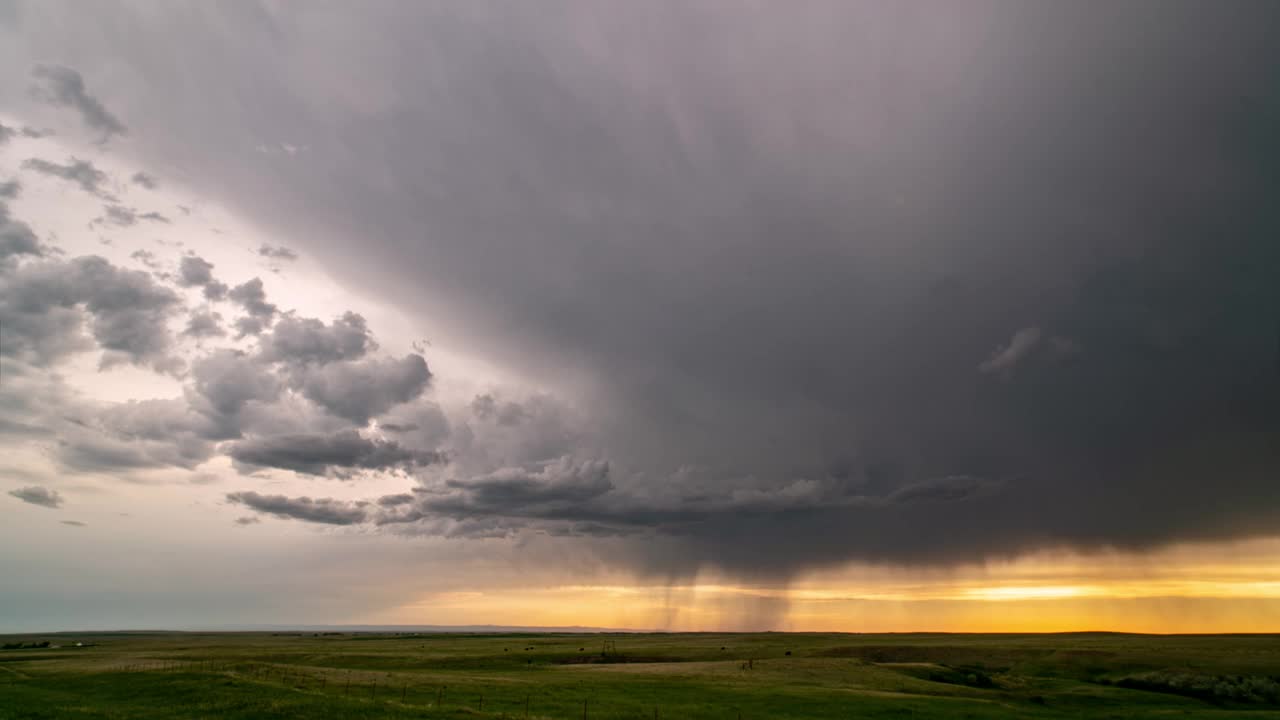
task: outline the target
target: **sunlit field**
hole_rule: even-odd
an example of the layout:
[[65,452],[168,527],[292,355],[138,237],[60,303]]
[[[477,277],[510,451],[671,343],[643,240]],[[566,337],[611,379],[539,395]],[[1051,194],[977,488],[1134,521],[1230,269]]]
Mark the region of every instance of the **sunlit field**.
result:
[[1008,718],[1155,717],[1280,718],[1280,637],[1263,635],[1155,636],[1096,633],[1051,635],[845,634],[586,634],[119,633],[0,636],[0,718],[371,718],[390,717],[555,718]]

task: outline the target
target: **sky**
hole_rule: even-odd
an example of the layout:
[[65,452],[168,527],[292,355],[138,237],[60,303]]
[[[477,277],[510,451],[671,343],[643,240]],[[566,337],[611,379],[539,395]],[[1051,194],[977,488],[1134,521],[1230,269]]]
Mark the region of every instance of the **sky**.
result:
[[1273,2],[1153,0],[1092,4],[973,0],[758,2],[80,2],[0,0],[0,577],[0,632],[285,624],[483,624],[683,630],[1280,632],[1280,121],[1280,9]]

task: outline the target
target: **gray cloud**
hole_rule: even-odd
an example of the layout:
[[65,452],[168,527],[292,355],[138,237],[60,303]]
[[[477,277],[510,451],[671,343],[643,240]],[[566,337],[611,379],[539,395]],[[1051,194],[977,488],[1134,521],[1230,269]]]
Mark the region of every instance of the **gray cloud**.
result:
[[212,273],[214,265],[201,257],[194,255],[186,255],[180,260],[178,283],[180,287],[201,287],[207,300],[219,301],[228,295],[228,286],[216,280]]
[[298,259],[298,254],[293,250],[283,246],[274,246],[267,244],[262,244],[258,250],[258,255],[271,259],[293,261]]
[[204,286],[214,281],[212,273],[214,265],[206,260],[194,255],[188,255],[181,258],[179,270],[179,284],[184,287]]
[[248,466],[277,468],[313,475],[335,474],[342,475],[348,471],[410,469],[440,462],[442,458],[439,453],[409,449],[396,442],[365,437],[353,429],[329,434],[310,434],[278,435],[248,439],[231,443],[226,453],[238,463]]
[[[608,458],[613,491],[558,510],[557,523],[646,528],[664,537],[635,543],[633,562],[659,572],[717,565],[746,573],[786,573],[851,560],[951,563],[1054,547],[1144,547],[1182,540],[1273,534],[1280,521],[1274,489],[1280,443],[1276,258],[1274,8],[1264,3],[1229,12],[1183,0],[1099,8],[980,0],[971,4],[803,2],[802,6],[556,3],[553,11],[479,5],[406,7],[334,16],[273,15],[270,23],[231,5],[210,10],[218,22],[168,10],[148,17],[148,32],[105,38],[93,28],[115,20],[116,8],[41,12],[25,26],[46,53],[77,37],[77,56],[115,63],[120,98],[164,97],[129,109],[148,141],[138,162],[185,164],[195,188],[305,242],[301,250],[354,288],[433,318],[433,334],[579,401],[581,420],[520,399],[527,416],[503,426],[484,407],[449,430],[459,479],[567,456]],[[500,533],[529,520],[488,514],[450,532]],[[182,62],[155,63],[155,37],[183,37]],[[265,139],[310,149],[293,157],[253,152]],[[241,333],[262,332],[274,312],[238,318]],[[1042,328],[1039,340],[1014,342],[1017,328]],[[970,495],[949,477],[991,483]]]
[[64,165],[38,158],[30,158],[22,163],[22,168],[61,178],[75,183],[86,192],[109,199],[112,197],[101,187],[109,180],[106,174],[94,166],[91,162],[70,158],[68,163]]
[[335,415],[361,425],[399,405],[417,399],[426,389],[432,375],[421,355],[411,354],[401,359],[370,359],[353,362],[337,362],[318,367],[310,367],[294,372],[291,382],[306,397]]
[[63,498],[59,492],[40,486],[28,486],[9,491],[9,495],[24,502],[48,508],[58,508],[63,504]]
[[[26,223],[11,217],[6,203],[0,200],[0,268],[20,256],[40,256],[44,252],[34,231]],[[20,185],[15,181],[0,183],[0,198],[9,198],[16,197],[20,190]]]
[[150,212],[140,213],[135,209],[115,204],[104,207],[104,215],[94,220],[93,224],[108,224],[123,227],[133,226],[140,220],[170,224],[169,219],[157,212]]
[[149,190],[154,190],[159,186],[159,182],[154,176],[142,171],[137,171],[131,177],[131,182]]
[[16,180],[8,180],[10,181],[0,182],[0,198],[11,199],[18,197],[21,191],[21,184]]
[[49,134],[36,129],[25,126],[18,128],[9,127],[0,122],[0,145],[4,145],[13,138],[20,136],[28,138],[39,138]]
[[85,527],[88,525],[85,523],[80,521],[70,520],[64,520],[60,521],[61,524],[73,527]]
[[183,399],[157,399],[113,404],[102,408],[63,410],[74,414],[73,427],[62,431],[55,453],[58,460],[68,469],[84,472],[104,472],[169,467],[194,469],[212,457],[215,451],[215,443],[224,433],[218,419],[197,412]]
[[139,249],[130,254],[130,258],[136,260],[145,266],[153,270],[159,268],[159,264],[154,253],[144,249]]
[[11,271],[0,289],[0,354],[46,363],[85,346],[81,334],[85,319],[96,345],[103,350],[102,364],[109,365],[122,361],[149,365],[165,373],[179,370],[180,363],[170,354],[172,339],[165,324],[178,308],[179,300],[171,290],[159,285],[146,273],[118,268],[99,256],[87,256],[64,260],[51,260],[23,265]]
[[989,358],[979,365],[979,370],[983,372],[1006,372],[1010,370],[1024,357],[1032,351],[1041,340],[1042,332],[1038,327],[1029,327],[1017,331],[1008,343],[997,348]]
[[218,349],[192,362],[190,373],[193,380],[193,391],[208,404],[213,412],[226,416],[236,415],[250,401],[269,402],[277,398],[281,390],[279,380],[269,370],[246,354],[234,350]]
[[114,135],[127,135],[127,129],[99,100],[88,93],[83,79],[79,72],[71,68],[59,65],[37,65],[32,70],[32,76],[41,83],[36,92],[41,99],[52,104],[71,107],[77,110],[86,126],[100,132],[104,142]]
[[274,319],[278,311],[277,306],[266,301],[266,297],[261,278],[255,278],[233,288],[227,293],[227,297],[241,306],[248,315],[248,319],[258,322],[258,331],[250,333],[242,332],[242,334],[257,334]]
[[263,495],[250,491],[229,493],[226,497],[229,502],[246,506],[256,511],[284,519],[297,519],[318,523],[336,525],[349,525],[361,522],[366,518],[366,503],[341,501],[329,498],[320,498],[314,499],[307,497],[290,498],[282,495]]
[[487,393],[475,396],[470,406],[474,415],[481,420],[492,420],[501,425],[517,425],[528,417],[529,413],[521,404],[509,401],[499,404],[492,395]]
[[568,458],[563,458],[535,471],[517,468],[505,468],[486,475],[465,480],[452,480],[447,483],[447,489],[457,491],[440,498],[430,498],[422,504],[431,511],[452,516],[547,516],[574,509],[613,490],[608,463],[600,461],[576,462]]
[[225,336],[226,332],[222,325],[222,316],[218,313],[206,308],[192,313],[189,318],[183,333],[184,335],[196,338],[208,338]]
[[261,356],[266,360],[300,364],[325,364],[333,362],[359,359],[377,347],[364,318],[356,313],[348,312],[327,325],[318,319],[289,316],[280,319],[271,332],[260,339]]
[[260,335],[267,327],[261,319],[254,317],[240,317],[233,323],[237,331],[237,340],[252,335]]

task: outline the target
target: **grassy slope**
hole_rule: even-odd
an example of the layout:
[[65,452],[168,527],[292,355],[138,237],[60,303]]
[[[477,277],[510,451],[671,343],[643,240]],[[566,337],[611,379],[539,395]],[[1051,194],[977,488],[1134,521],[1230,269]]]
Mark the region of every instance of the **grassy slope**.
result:
[[[1215,675],[1280,676],[1280,636],[995,635],[684,634],[676,635],[437,635],[423,636],[140,633],[28,637],[66,645],[81,640],[97,643],[96,647],[0,651],[0,718],[271,718],[524,717],[527,697],[530,718],[582,718],[584,700],[588,718],[696,718],[1008,718],[1151,717],[1280,718],[1280,708],[1255,703],[1221,706],[1167,693],[1127,689],[1099,682],[1151,671]],[[604,640],[613,640],[625,662],[601,662]]]

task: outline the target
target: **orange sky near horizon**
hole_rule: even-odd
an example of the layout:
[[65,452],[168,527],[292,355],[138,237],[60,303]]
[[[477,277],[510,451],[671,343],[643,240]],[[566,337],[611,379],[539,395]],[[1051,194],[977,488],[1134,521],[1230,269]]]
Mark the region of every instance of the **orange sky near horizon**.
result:
[[1280,538],[1239,542],[1186,544],[1153,552],[1041,553],[1003,562],[933,570],[859,566],[809,574],[786,583],[744,583],[708,574],[693,581],[667,584],[637,581],[433,593],[360,622],[598,627],[679,631],[939,632],[1036,632],[1109,631],[1155,633],[1280,633]]

